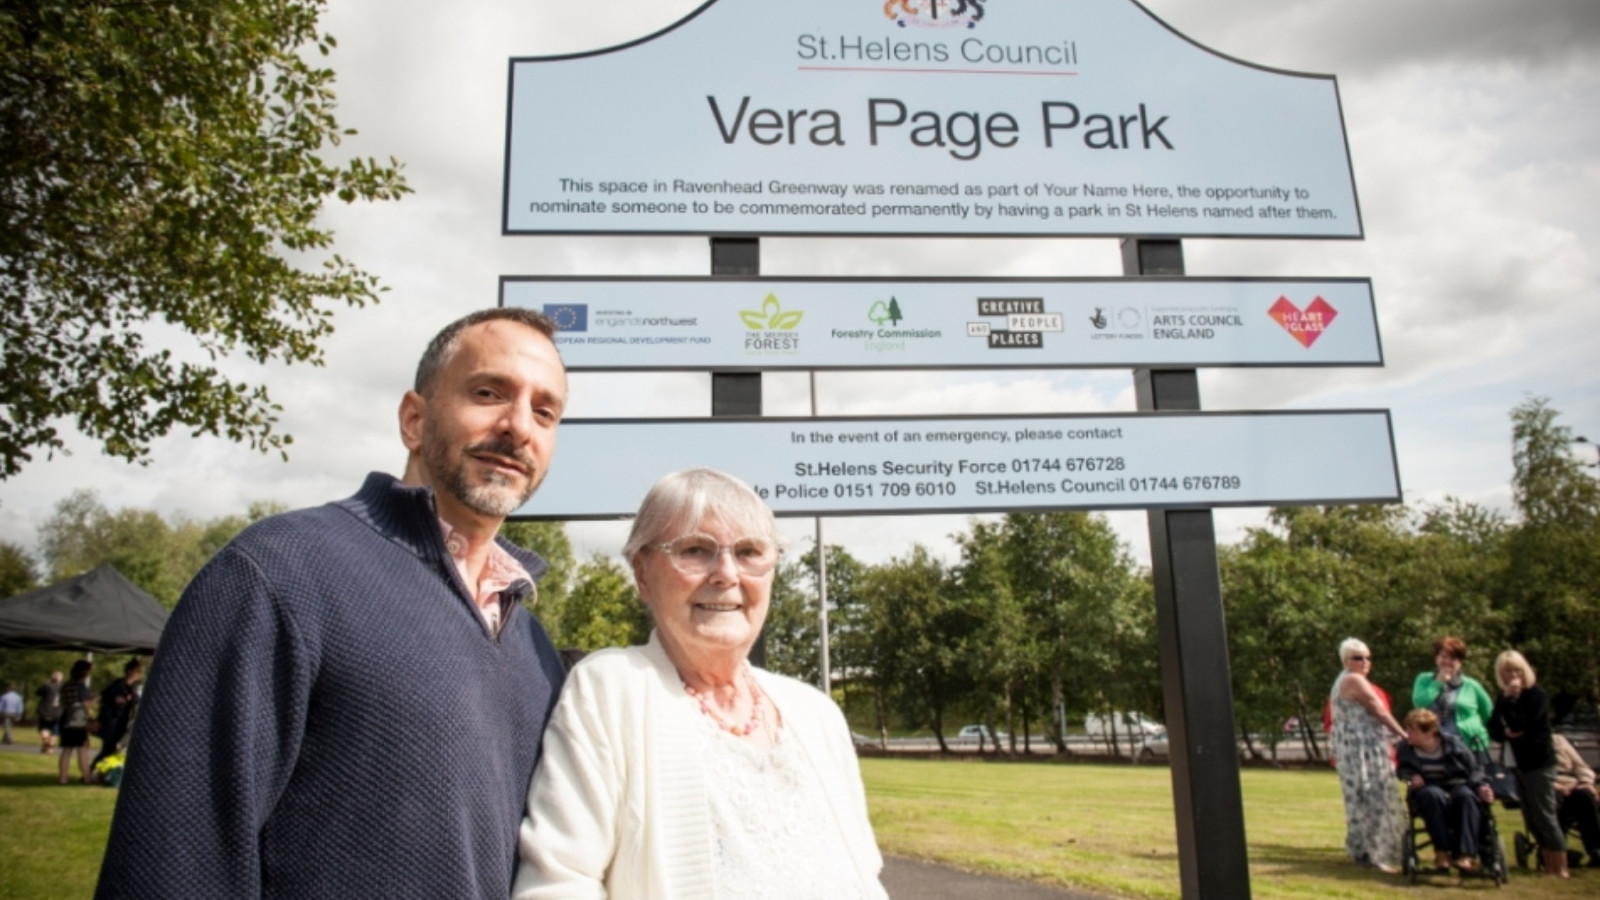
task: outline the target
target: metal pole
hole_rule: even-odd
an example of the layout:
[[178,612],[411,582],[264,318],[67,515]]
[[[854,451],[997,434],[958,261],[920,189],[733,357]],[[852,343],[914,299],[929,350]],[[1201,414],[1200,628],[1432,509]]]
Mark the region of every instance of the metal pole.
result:
[[[823,521],[821,516],[814,518],[817,567],[820,668],[819,673],[820,689],[831,696],[831,677],[826,548],[823,532]],[[810,406],[813,419],[818,416],[817,393],[814,369],[809,374]]]
[[[724,372],[712,371],[712,417],[759,417],[762,412],[762,374],[758,372]],[[760,246],[758,238],[732,238],[710,237],[711,272],[713,276],[751,276],[760,274]],[[764,628],[750,652],[750,662],[759,667],[766,667],[766,645]]]
[[[1164,701],[1168,729],[1182,893],[1184,900],[1247,900],[1251,897],[1226,635],[1214,525],[1210,509],[1195,510],[1153,510],[1148,513]],[[1197,371],[1137,369],[1134,374],[1139,411],[1196,410],[1200,408]],[[1180,241],[1157,241],[1128,239],[1121,242],[1125,276],[1185,274]]]

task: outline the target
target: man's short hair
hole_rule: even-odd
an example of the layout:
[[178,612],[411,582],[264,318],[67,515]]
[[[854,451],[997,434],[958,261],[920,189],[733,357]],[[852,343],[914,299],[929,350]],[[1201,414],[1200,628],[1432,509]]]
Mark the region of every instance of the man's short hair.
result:
[[492,321],[508,321],[523,325],[537,331],[553,341],[557,328],[553,320],[540,311],[517,307],[496,307],[477,311],[462,317],[451,323],[434,336],[420,360],[416,372],[413,389],[424,397],[429,396],[440,374],[456,351],[461,333],[469,327]]
[[137,671],[141,671],[143,667],[142,663],[138,658],[134,658],[124,665],[124,675],[127,676]]
[[1414,728],[1424,734],[1431,734],[1437,732],[1439,728],[1439,722],[1437,717],[1431,710],[1424,708],[1417,708],[1410,711],[1406,716],[1403,723],[1405,727],[1409,729]]

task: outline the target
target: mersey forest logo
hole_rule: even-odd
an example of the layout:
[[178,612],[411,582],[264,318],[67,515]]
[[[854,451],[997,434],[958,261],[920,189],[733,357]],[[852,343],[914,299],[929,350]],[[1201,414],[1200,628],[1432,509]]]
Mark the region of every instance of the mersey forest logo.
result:
[[984,4],[990,0],[888,0],[883,6],[884,15],[900,27],[952,28],[957,27],[974,28],[985,16]]
[[1303,310],[1286,297],[1282,296],[1268,309],[1269,316],[1279,323],[1294,339],[1309,349],[1330,325],[1338,314],[1335,308],[1321,297],[1317,297]]
[[739,310],[739,317],[747,329],[744,344],[747,353],[764,355],[798,353],[800,336],[794,332],[803,318],[803,311],[782,309],[780,301],[774,293],[769,293],[764,299],[760,310]]

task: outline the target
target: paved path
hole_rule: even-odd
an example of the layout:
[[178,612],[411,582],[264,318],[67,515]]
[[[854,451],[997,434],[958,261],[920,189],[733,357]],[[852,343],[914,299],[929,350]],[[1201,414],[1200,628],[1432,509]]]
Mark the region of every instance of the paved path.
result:
[[881,880],[893,900],[983,900],[1101,900],[1093,895],[1003,878],[974,874],[946,866],[902,857],[886,856]]

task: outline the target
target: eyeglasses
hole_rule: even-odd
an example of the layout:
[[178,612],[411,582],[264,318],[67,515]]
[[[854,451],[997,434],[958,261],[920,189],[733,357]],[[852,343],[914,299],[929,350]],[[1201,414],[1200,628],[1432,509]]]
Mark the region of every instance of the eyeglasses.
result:
[[779,554],[777,547],[769,541],[748,537],[738,539],[728,545],[723,545],[710,536],[702,534],[688,534],[669,542],[652,545],[667,555],[674,568],[685,575],[704,575],[716,569],[721,555],[727,553],[742,574],[752,576],[764,575],[775,567]]
[[1348,658],[1352,661],[1356,661],[1358,662],[1365,661],[1369,661],[1371,656],[1363,655],[1352,655]]

